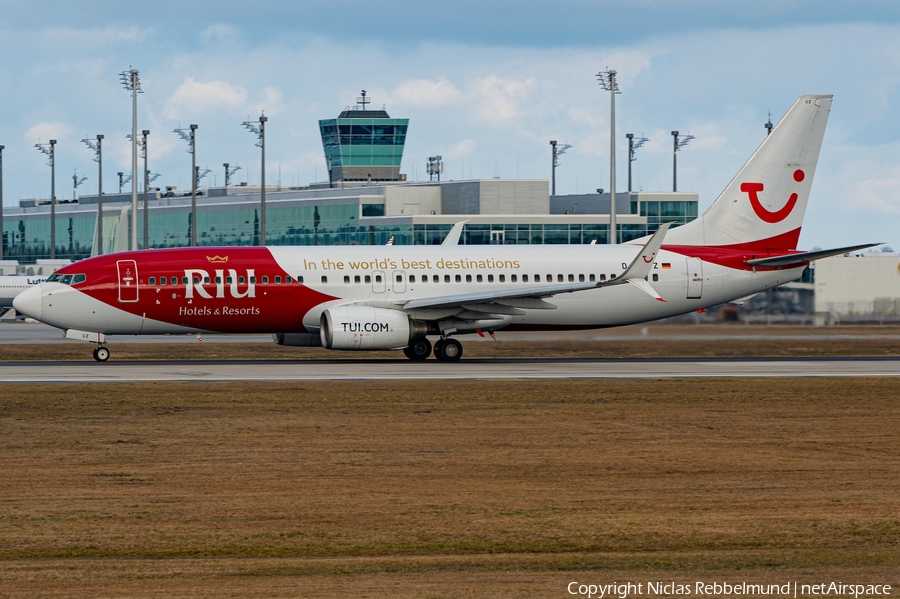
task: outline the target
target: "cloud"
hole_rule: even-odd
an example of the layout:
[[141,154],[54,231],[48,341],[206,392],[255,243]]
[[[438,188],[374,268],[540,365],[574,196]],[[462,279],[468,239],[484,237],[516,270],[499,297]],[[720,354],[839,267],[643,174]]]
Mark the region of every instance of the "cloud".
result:
[[109,26],[104,28],[80,29],[69,27],[52,27],[42,30],[42,38],[46,41],[73,43],[105,44],[112,42],[144,42],[155,32],[152,28],[122,27]]
[[533,78],[519,79],[502,78],[496,75],[492,75],[475,80],[472,86],[475,115],[479,120],[494,124],[506,123],[519,117],[523,114],[520,104],[535,87],[535,82]]
[[273,116],[284,110],[283,95],[281,91],[274,87],[269,86],[263,89],[261,100],[255,104],[253,111],[260,113],[264,112],[268,116]]
[[230,25],[222,23],[215,23],[208,26],[203,33],[203,37],[210,41],[228,40],[237,37],[239,34],[237,29]]
[[436,108],[460,102],[463,96],[461,92],[450,82],[445,79],[436,80],[422,79],[413,79],[402,82],[395,88],[387,93],[387,103],[400,108]]
[[875,212],[895,214],[900,213],[900,164],[890,169],[881,177],[864,180],[859,183],[851,201],[855,210],[861,207],[869,208]]
[[37,142],[46,143],[51,139],[59,140],[71,135],[73,129],[68,124],[57,122],[49,122],[41,121],[28,129],[23,137],[25,141],[32,144]]
[[186,77],[184,81],[175,91],[169,99],[164,110],[164,115],[170,119],[177,119],[206,113],[224,108],[238,109],[246,103],[247,93],[244,88],[222,81],[197,82],[193,77]]
[[473,140],[469,139],[465,139],[448,147],[444,154],[450,157],[458,157],[470,154],[475,150],[477,143]]

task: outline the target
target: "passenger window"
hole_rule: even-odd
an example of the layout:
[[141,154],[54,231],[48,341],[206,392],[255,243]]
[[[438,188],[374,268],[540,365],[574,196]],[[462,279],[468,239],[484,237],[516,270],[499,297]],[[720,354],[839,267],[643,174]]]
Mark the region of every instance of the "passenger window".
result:
[[[516,274],[512,274],[510,278],[511,282],[516,283],[517,281],[517,276]],[[527,277],[527,275],[523,275],[523,277]],[[527,280],[526,278],[525,280]],[[502,278],[502,275],[501,276]]]
[[546,277],[546,281],[548,282],[552,282],[553,280],[552,274],[548,274]]
[[610,276],[610,280],[612,280],[616,278],[616,274],[611,274]]
[[402,283],[402,275],[396,275],[396,282],[400,283],[401,281]]
[[541,280],[540,276],[541,275],[538,274],[534,275],[534,281],[536,282],[540,282]]
[[359,275],[355,275],[354,278],[354,283],[359,284],[361,281],[361,279]]
[[303,284],[304,282],[304,278],[303,276],[299,276],[297,279],[297,283],[299,284]]
[[655,282],[659,280],[659,275],[655,273],[652,276],[653,281]]
[[200,283],[201,280],[199,276],[194,276],[193,278],[193,282],[195,285]]
[[210,278],[207,276],[205,276],[204,279],[204,284],[209,284],[210,282]]
[[226,279],[226,284],[232,284],[233,280],[231,276],[227,276]]
[[409,282],[411,283],[415,283],[415,275],[410,275],[409,278]]
[[188,277],[182,277],[182,281],[181,284],[187,286],[188,284]]
[[350,282],[350,277],[349,275],[345,275],[343,279],[345,284],[349,284]]
[[606,276],[605,274],[601,274],[600,276],[600,280],[601,282],[605,282],[606,280]]
[[[568,277],[568,281],[570,282],[574,282],[574,276],[573,274],[569,274]],[[583,281],[583,277],[582,275],[582,279]]]
[[151,285],[152,286],[156,284],[156,280],[155,277],[149,277],[149,281],[148,279],[149,285]]
[[558,274],[557,280],[559,281],[557,282],[562,282],[564,281],[564,277],[562,274]]
[[483,277],[481,274],[477,274],[479,275],[476,275],[476,282],[480,283],[483,282]]
[[238,279],[238,283],[240,284],[244,284],[245,282],[245,277],[243,276],[239,276]]
[[[498,277],[500,283],[505,282],[505,276],[504,274],[500,274]],[[489,275],[489,281],[490,283],[493,279],[493,275]]]
[[371,283],[371,276],[369,275],[365,275],[364,281],[368,284]]
[[[281,276],[276,276],[274,279],[275,284],[281,284],[282,280]],[[217,276],[217,283],[219,282],[218,279],[219,279]]]
[[376,275],[375,279],[376,283],[381,283],[382,281],[382,276],[380,275]]
[[468,274],[466,276],[466,281],[467,283],[471,283],[472,281],[472,275]]
[[445,275],[444,277],[444,281],[445,283],[449,283],[451,282],[451,278],[450,275]]
[[262,284],[268,284],[269,280],[268,276],[263,276],[262,279]]
[[589,277],[589,281],[594,282],[595,282],[595,276],[594,274],[590,274]]
[[[251,284],[255,284],[256,282],[256,278],[255,276],[251,276],[249,279],[249,281]],[[208,283],[208,279],[207,277],[207,281]]]
[[440,280],[439,275],[435,275],[437,274],[433,275],[433,280],[432,278],[433,283],[439,283]]
[[455,274],[455,282],[460,283],[462,279],[461,280],[461,275],[457,274],[456,276]]
[[579,274],[579,282],[583,282],[585,281],[585,277],[584,274]]
[[167,283],[167,278],[165,277],[161,277],[160,280],[160,285],[165,286]]
[[321,282],[324,284],[327,284],[327,276],[324,276],[324,274],[321,278]]
[[288,275],[288,276],[285,277],[285,284],[292,284],[292,277]]
[[422,275],[421,277],[421,281],[422,283],[426,283],[429,281],[428,276],[429,275]]

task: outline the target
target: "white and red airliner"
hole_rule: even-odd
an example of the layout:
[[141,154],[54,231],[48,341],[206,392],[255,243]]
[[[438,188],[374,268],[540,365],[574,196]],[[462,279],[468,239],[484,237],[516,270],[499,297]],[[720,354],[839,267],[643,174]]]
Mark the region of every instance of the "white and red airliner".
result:
[[402,350],[411,360],[424,360],[433,352],[439,361],[457,361],[463,353],[457,335],[497,330],[601,328],[654,320],[741,298],[801,277],[811,261],[877,244],[810,252],[796,249],[832,99],[829,95],[807,95],[798,100],[707,211],[696,220],[677,228],[661,227],[652,237],[621,245],[457,245],[461,222],[441,246],[197,247],[126,252],[90,258],[58,270],[47,282],[21,293],[14,302],[19,312],[65,330],[65,337],[95,343],[94,357],[100,362],[110,358],[106,336],[210,333],[272,333],[277,343],[287,345],[320,345],[333,350]]

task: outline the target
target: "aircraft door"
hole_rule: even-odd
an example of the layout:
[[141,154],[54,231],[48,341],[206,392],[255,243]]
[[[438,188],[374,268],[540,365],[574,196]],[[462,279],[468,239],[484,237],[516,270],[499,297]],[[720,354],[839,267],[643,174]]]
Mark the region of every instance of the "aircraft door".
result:
[[392,288],[395,293],[404,293],[406,290],[406,286],[405,271],[394,271],[393,274]]
[[386,289],[385,273],[382,271],[374,271],[372,274],[372,279],[373,291],[376,293],[384,293]]
[[492,230],[490,233],[490,245],[503,245],[505,242],[505,230]]
[[702,260],[699,258],[686,258],[687,274],[687,299],[700,299],[702,296],[703,283]]
[[137,302],[139,298],[138,277],[138,273],[136,261],[132,260],[117,260],[118,284],[118,300],[121,302]]

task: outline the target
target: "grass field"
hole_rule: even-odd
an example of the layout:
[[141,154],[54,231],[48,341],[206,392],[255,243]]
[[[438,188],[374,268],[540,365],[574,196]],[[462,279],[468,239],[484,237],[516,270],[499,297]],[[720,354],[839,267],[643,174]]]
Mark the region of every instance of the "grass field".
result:
[[886,379],[774,380],[743,381],[569,382],[477,382],[442,386],[419,382],[311,384],[189,384],[5,385],[0,407],[0,597],[568,597],[568,582],[658,581],[857,582],[900,584],[900,406],[896,381]]

